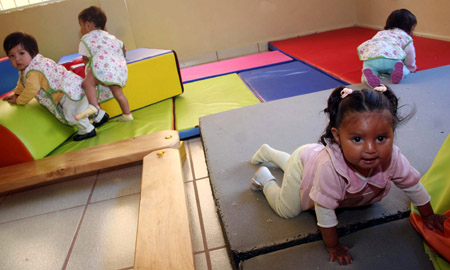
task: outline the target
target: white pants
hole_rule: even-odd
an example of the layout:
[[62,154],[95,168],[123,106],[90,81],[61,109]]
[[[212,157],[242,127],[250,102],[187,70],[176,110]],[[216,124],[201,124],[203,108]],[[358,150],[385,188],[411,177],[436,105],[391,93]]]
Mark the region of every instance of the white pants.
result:
[[272,162],[284,171],[283,181],[281,187],[280,187],[276,181],[269,181],[264,187],[263,192],[270,206],[279,216],[287,219],[292,218],[301,213],[300,186],[302,179],[303,167],[300,160],[300,154],[306,145],[304,145],[295,150],[291,155],[287,153],[273,149],[269,149],[268,153],[264,153],[265,161]]
[[75,119],[75,115],[85,110],[88,106],[88,101],[86,95],[79,101],[74,101],[69,98],[65,95],[59,100],[59,106],[61,107],[64,118],[66,119],[69,125],[78,127],[78,134],[81,135],[86,134],[94,130],[94,126],[92,125],[87,117],[79,121]]

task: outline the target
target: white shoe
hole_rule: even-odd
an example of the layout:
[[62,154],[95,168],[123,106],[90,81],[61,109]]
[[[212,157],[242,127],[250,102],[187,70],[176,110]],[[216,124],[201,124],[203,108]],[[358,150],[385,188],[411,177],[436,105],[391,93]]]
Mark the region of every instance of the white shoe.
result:
[[262,167],[258,168],[254,175],[251,179],[250,185],[250,189],[254,191],[258,191],[263,190],[265,184],[272,180],[275,180],[274,176],[273,176],[268,168],[264,166],[260,166]]
[[262,191],[264,187],[261,183],[258,182],[255,178],[251,178],[250,187],[251,190],[254,191]]

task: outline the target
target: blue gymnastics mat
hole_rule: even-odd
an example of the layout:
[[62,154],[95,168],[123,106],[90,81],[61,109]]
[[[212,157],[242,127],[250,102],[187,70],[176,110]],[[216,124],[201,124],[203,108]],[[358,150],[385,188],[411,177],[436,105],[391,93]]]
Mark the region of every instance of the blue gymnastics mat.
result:
[[14,89],[17,85],[18,80],[19,76],[18,70],[12,66],[8,58],[4,57],[5,58],[0,58],[0,96]]
[[348,85],[348,83],[333,77],[332,76],[299,61],[295,61],[287,63],[239,73],[240,76],[258,97],[263,101],[270,101],[305,94],[319,91],[327,89],[331,89],[341,85]]

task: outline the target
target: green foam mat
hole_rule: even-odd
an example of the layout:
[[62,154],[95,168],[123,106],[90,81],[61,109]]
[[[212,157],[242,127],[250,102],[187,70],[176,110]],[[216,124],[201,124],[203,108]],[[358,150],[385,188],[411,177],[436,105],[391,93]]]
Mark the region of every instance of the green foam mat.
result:
[[199,118],[208,115],[243,107],[260,103],[260,102],[248,88],[236,73],[227,75],[184,84],[184,94],[175,97],[175,126],[178,131],[182,131],[195,128],[199,125]]
[[62,123],[53,115],[42,106],[34,99],[25,105],[10,104],[5,101],[0,101],[0,124],[10,130],[24,145],[34,159],[39,159],[46,156],[55,148],[62,143],[76,131],[72,127]]
[[97,128],[97,136],[86,140],[75,142],[71,138],[51,153],[50,156],[82,149],[103,144],[109,143],[129,138],[160,131],[173,129],[173,103],[172,99],[168,99],[132,112],[135,120],[128,122],[117,122],[115,118],[111,119],[99,128]]
[[[422,176],[421,181],[431,197],[431,201],[430,201],[435,212],[439,214],[443,214],[450,209],[450,199],[448,195],[450,194],[450,183],[449,179],[450,171],[450,134],[443,143],[432,164],[429,170]],[[429,247],[425,241],[425,250],[436,269],[450,269],[450,263]],[[412,211],[417,214],[419,213],[416,207],[412,207]]]

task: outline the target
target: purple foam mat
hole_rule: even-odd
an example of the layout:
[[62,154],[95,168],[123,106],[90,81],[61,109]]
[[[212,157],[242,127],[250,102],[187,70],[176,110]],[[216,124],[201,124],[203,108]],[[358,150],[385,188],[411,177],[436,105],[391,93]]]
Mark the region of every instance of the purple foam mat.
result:
[[249,71],[240,72],[239,75],[261,100],[265,101],[269,101],[305,94],[333,88],[342,85],[347,85],[347,82],[337,79],[326,73],[299,61],[293,61],[291,62],[269,67],[265,67]]

